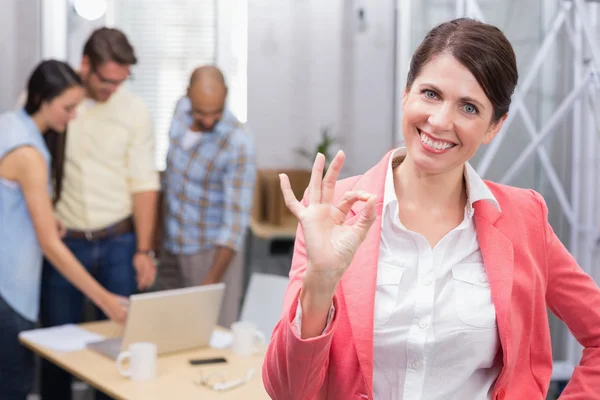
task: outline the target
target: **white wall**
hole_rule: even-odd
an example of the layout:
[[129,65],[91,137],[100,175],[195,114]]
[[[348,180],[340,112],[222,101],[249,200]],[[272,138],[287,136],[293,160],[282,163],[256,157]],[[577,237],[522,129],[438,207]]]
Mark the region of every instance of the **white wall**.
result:
[[216,64],[224,73],[228,87],[228,106],[242,122],[247,122],[247,80],[248,36],[248,0],[218,0],[217,5],[217,39]]
[[67,22],[68,16],[72,9],[68,0],[43,0],[41,3],[41,22],[42,56],[44,59],[51,58],[62,60],[67,60]]
[[294,149],[301,147],[312,149],[320,139],[320,127],[331,126],[341,142],[340,147],[348,154],[344,174],[361,173],[377,162],[393,144],[393,126],[394,14],[394,1],[388,0],[368,3],[366,10],[367,31],[357,32],[355,2],[339,0],[299,0],[283,2],[276,0],[249,0],[248,65],[248,122],[257,140],[259,168],[310,167],[310,163],[296,154]]
[[19,95],[25,88],[30,74],[35,66],[41,59],[41,35],[40,20],[41,16],[40,5],[40,0],[0,0],[0,113],[13,108]]
[[67,60],[69,64],[75,68],[80,68],[83,49],[85,43],[94,30],[108,24],[107,18],[107,14],[93,21],[86,20],[76,14],[72,7],[70,7],[67,14],[67,30],[68,32],[66,46]]

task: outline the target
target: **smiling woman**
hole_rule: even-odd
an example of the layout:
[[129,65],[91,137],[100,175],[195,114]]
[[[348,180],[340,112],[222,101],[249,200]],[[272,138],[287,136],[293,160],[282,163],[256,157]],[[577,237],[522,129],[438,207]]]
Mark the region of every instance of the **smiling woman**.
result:
[[301,203],[295,198],[286,175],[281,175],[281,188],[288,208],[300,221],[282,318],[275,328],[263,368],[264,385],[273,399],[426,399],[441,398],[487,400],[492,399],[544,399],[553,369],[547,307],[567,324],[585,350],[581,361],[563,395],[575,398],[593,398],[600,390],[600,289],[576,263],[549,226],[545,201],[536,192],[483,181],[468,162],[482,143],[492,142],[506,118],[518,77],[513,48],[499,28],[470,19],[458,19],[441,24],[428,33],[412,58],[403,100],[402,127],[406,147],[393,150],[364,175],[336,182],[344,161],[344,153],[338,153],[323,178],[324,156],[317,155],[305,199]]
[[[423,170],[433,173],[452,168],[458,168],[454,175],[460,175],[463,164],[473,156],[481,143],[488,144],[498,132],[507,115],[512,95],[518,79],[515,56],[512,47],[499,29],[467,19],[460,19],[437,27],[430,31],[416,51],[411,61],[404,98],[402,104],[404,116],[402,126],[408,149],[413,160]],[[423,146],[411,146],[415,136]],[[448,154],[444,157],[430,157],[431,153],[437,155]]]

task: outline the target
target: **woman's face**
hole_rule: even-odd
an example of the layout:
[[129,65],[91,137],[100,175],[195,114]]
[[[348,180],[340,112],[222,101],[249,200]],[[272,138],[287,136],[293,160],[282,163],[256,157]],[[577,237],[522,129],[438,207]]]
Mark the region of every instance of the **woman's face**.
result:
[[41,110],[47,123],[49,128],[59,132],[64,132],[68,123],[74,118],[76,117],[76,109],[79,103],[83,100],[85,93],[83,87],[75,86],[67,89],[49,102],[44,103]]
[[461,64],[451,54],[440,54],[427,63],[413,82],[412,87],[405,92],[402,103],[403,111],[402,129],[407,149],[407,159],[411,160],[417,168],[428,174],[440,174],[459,168],[474,155],[481,144],[490,142],[499,130],[506,116],[496,123],[492,122],[493,108],[491,103],[475,78],[468,69]]

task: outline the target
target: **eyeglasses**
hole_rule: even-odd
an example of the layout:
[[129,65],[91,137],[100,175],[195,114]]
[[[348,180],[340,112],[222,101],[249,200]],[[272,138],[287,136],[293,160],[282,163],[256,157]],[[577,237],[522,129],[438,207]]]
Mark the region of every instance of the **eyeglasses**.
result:
[[119,86],[129,79],[133,79],[133,77],[131,74],[127,77],[125,79],[119,80],[113,80],[105,77],[101,74],[96,66],[92,64],[92,68],[91,69],[92,73],[96,75],[100,81],[101,83],[113,86]]
[[204,386],[215,391],[222,392],[230,390],[242,386],[247,383],[251,380],[255,373],[255,369],[251,368],[247,373],[245,379],[237,379],[226,381],[224,374],[217,372],[206,374],[200,371],[200,377],[193,382],[200,386]]

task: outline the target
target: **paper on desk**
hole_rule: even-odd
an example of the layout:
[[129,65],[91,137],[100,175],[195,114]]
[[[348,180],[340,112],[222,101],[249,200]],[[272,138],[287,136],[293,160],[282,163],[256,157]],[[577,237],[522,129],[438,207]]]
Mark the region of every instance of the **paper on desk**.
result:
[[88,343],[104,340],[103,336],[81,328],[73,323],[60,326],[33,330],[21,332],[19,336],[34,343],[56,351],[65,352],[83,350]]
[[213,330],[210,341],[210,347],[217,349],[221,349],[226,348],[231,346],[233,338],[233,336],[231,333],[219,330]]

